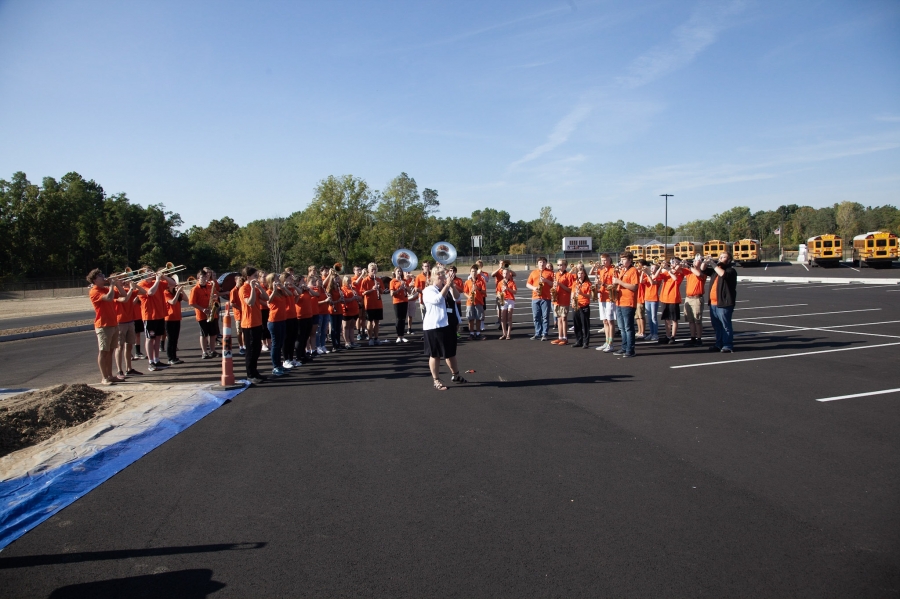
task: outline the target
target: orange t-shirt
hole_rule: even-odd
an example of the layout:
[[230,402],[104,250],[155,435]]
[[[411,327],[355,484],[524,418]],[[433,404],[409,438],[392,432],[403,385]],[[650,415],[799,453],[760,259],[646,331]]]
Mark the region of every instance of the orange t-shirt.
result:
[[[366,310],[375,309],[383,309],[383,302],[381,297],[381,293],[383,290],[383,283],[379,280],[377,281],[368,275],[361,282],[359,288],[359,293],[363,294],[364,302],[364,306]],[[365,292],[376,288],[376,282],[377,284],[377,292],[369,293],[364,294]]]
[[[142,317],[143,321],[161,320],[165,319],[167,312],[165,296],[165,291],[168,287],[167,280],[160,280],[156,292],[152,295],[141,295],[142,309]],[[140,281],[139,285],[147,291],[155,285],[155,279]]]
[[229,300],[233,309],[234,317],[236,321],[241,321],[241,304],[239,292],[239,288],[235,287],[230,291],[229,296]]
[[[205,285],[198,284],[193,287],[190,293],[189,299],[189,303],[194,306],[198,305],[207,308],[209,305],[212,286],[208,283]],[[207,319],[207,315],[201,310],[195,308],[196,321],[203,321]]]
[[114,301],[117,320],[117,324],[124,324],[134,322],[134,310],[131,298],[124,302]]
[[504,278],[501,270],[492,276],[495,280],[495,290],[498,295],[501,293],[501,284]]
[[675,304],[681,302],[680,286],[686,274],[683,269],[675,273],[675,277],[674,281],[667,273],[661,276],[662,284],[662,288],[660,291],[660,302],[665,303]]
[[[618,298],[616,304],[621,307],[636,307],[637,301],[637,290],[631,291],[620,285],[618,289]],[[625,283],[635,285],[639,283],[639,276],[637,271],[634,267],[630,267],[618,278]]]
[[457,277],[454,277],[453,284],[458,293],[460,294],[456,301],[458,303],[462,303],[462,296],[464,288],[464,281]]
[[[174,296],[173,292],[167,288],[164,293],[165,294],[167,313],[165,320],[168,321],[182,321],[182,311],[181,300],[173,304],[168,303]],[[180,290],[178,294],[181,294]]]
[[[482,305],[486,296],[486,290],[483,278],[478,277],[474,280],[470,279],[465,282],[463,292],[466,297],[466,306]],[[474,289],[476,299],[474,303],[472,301],[471,295]]]
[[710,288],[709,298],[709,302],[711,306],[717,306],[717,279],[714,279],[712,284]]
[[[570,290],[574,287],[576,278],[575,275],[568,271],[564,273],[556,273],[554,276],[558,282],[567,286]],[[571,299],[571,292],[559,287],[557,289],[557,298],[556,305],[563,306],[569,306]]]
[[335,288],[328,292],[327,292],[329,297],[334,303],[328,304],[328,313],[333,315],[334,314],[343,314],[343,303],[341,302],[342,296],[341,292],[339,288]]
[[359,316],[359,304],[353,294],[354,291],[352,287],[348,286],[344,286],[342,289],[343,294],[349,301],[344,302],[342,305],[342,313],[346,316]]
[[576,283],[579,295],[578,294],[577,303],[578,307],[586,307],[590,306],[591,298],[591,293],[593,285],[590,281],[585,281],[581,283]]
[[506,281],[506,289],[502,291],[504,300],[511,300],[515,301],[516,297],[515,296],[517,289],[516,283],[512,280]]
[[135,295],[134,299],[132,300],[133,320],[143,321],[142,303],[139,295]]
[[268,302],[269,309],[268,322],[279,322],[287,320],[290,314],[289,306],[292,301],[292,297],[283,293],[280,293],[276,296],[269,295],[270,298]]
[[[553,272],[547,269],[542,270],[535,269],[528,277],[527,284],[538,287],[541,278],[553,279]],[[543,286],[542,293],[538,293],[537,289],[532,290],[532,300],[542,299],[549,300],[551,285],[545,282]]]
[[686,288],[685,293],[687,297],[698,296],[702,296],[704,292],[704,288],[706,277],[705,275],[698,277],[691,271],[689,271],[686,277]]
[[612,284],[612,280],[615,275],[614,268],[609,267],[607,268],[601,268],[597,274],[597,282],[600,286],[598,293],[598,301],[603,302],[609,302],[609,292],[606,286]]
[[652,277],[648,274],[646,277],[645,282],[646,287],[644,291],[644,302],[659,302],[659,283]]
[[247,303],[252,291],[251,287],[249,283],[244,283],[239,290],[239,294],[241,305],[242,319],[241,323],[243,328],[251,328],[263,325],[260,305],[261,301],[258,292],[255,304],[251,306]]
[[423,272],[416,276],[414,280],[413,285],[419,292],[419,297],[421,302],[421,293],[430,283],[430,275],[426,276]]
[[[109,292],[109,287],[99,287],[95,286],[90,289],[89,294],[90,300],[95,310],[95,319],[94,324],[96,328],[115,326],[119,325],[118,323],[115,304],[115,300],[106,301],[102,298]],[[114,297],[118,296],[118,290],[115,290]]]
[[407,294],[405,282],[394,278],[390,283],[390,290],[397,293],[392,296],[392,304],[407,303],[408,301],[408,294]]

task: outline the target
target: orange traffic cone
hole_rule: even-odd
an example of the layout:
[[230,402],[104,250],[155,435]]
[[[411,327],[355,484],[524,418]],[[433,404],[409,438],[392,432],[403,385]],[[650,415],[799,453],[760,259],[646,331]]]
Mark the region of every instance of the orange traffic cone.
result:
[[230,390],[244,387],[244,385],[235,383],[235,379],[233,369],[233,365],[231,339],[231,322],[230,303],[226,303],[223,318],[222,364],[221,384],[211,388],[214,390]]

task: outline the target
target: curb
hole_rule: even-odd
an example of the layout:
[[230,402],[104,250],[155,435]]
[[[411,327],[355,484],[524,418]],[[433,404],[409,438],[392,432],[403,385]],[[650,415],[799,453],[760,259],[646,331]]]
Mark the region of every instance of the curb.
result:
[[57,328],[10,335],[0,336],[0,342],[12,341],[58,335],[63,334],[93,330],[94,324],[85,325]]
[[851,284],[874,285],[896,285],[900,284],[900,279],[864,279],[842,278],[825,278],[803,277],[781,277],[747,276],[738,276],[738,282],[777,283],[804,283],[827,284]]

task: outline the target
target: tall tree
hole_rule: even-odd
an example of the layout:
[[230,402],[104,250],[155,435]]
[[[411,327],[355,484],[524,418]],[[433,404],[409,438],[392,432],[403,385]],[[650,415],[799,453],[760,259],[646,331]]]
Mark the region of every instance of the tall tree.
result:
[[319,183],[315,191],[315,196],[306,212],[308,219],[307,224],[319,232],[318,236],[321,242],[335,257],[339,257],[343,263],[348,264],[360,239],[362,231],[372,223],[372,210],[375,203],[375,199],[365,180],[349,175],[338,177],[330,176]]

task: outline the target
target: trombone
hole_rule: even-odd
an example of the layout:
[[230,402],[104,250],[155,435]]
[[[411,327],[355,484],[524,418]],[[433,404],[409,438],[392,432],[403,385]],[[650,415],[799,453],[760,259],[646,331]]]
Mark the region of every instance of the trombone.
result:
[[[126,270],[122,273],[116,273],[110,276],[110,278],[115,278],[122,282],[129,281],[135,281],[139,282],[143,280],[148,279],[156,275],[157,271],[153,271],[143,267],[134,272],[131,269],[126,267]],[[164,268],[157,272],[165,276],[175,275],[175,273],[186,271],[186,265],[180,265],[176,266],[171,262],[167,262]]]

